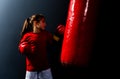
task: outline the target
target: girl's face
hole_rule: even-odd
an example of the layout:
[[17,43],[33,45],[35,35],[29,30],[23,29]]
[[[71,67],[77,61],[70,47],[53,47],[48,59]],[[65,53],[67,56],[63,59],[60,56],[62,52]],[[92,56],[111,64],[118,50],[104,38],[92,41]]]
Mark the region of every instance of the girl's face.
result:
[[44,18],[42,19],[41,19],[39,23],[38,22],[36,27],[39,29],[45,30],[46,24],[45,18]]

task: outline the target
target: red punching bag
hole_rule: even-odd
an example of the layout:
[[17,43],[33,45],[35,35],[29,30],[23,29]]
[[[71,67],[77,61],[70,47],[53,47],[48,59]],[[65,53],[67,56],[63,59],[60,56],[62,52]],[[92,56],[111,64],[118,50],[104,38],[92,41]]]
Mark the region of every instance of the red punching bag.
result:
[[[65,30],[63,42],[62,47],[61,59],[61,63],[73,65],[80,66],[87,66],[88,64],[89,56],[92,48],[92,44],[94,35],[93,32],[94,34],[94,27],[95,29],[93,22],[94,24],[94,19],[92,19],[96,16],[94,16],[94,12],[91,12],[93,10],[95,9],[91,8],[91,11],[89,13],[89,15],[88,13],[89,7],[88,9],[89,5],[89,2],[91,1],[87,0],[70,0],[70,2],[69,7],[67,20]],[[88,15],[88,18],[87,20],[86,16]]]

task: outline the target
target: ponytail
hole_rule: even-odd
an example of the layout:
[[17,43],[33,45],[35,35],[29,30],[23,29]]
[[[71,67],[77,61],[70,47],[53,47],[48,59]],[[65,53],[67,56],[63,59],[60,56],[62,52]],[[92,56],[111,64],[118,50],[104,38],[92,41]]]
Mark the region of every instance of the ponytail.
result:
[[31,32],[33,28],[32,29],[32,24],[30,22],[30,18],[27,18],[24,22],[23,27],[21,33],[21,38],[25,33],[30,32]]

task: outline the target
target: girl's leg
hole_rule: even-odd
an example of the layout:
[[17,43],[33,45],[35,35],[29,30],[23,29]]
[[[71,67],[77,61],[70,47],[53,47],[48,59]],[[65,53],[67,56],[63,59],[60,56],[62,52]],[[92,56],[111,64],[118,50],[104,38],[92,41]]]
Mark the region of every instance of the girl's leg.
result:
[[25,79],[38,79],[37,76],[37,72],[26,71],[26,74]]
[[41,71],[40,74],[42,75],[39,75],[43,78],[41,79],[53,79],[50,67],[49,69]]

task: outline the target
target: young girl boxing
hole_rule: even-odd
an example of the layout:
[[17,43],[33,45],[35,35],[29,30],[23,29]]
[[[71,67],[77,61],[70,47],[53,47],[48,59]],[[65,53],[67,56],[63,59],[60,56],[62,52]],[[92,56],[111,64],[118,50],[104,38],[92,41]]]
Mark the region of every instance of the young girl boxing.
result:
[[[47,45],[52,45],[53,41],[54,40],[58,41],[59,39],[59,37],[55,35],[53,35],[47,31],[45,30],[46,24],[45,17],[41,14],[37,14],[33,15],[29,18],[26,19],[23,26],[21,34],[21,38],[19,44],[19,49],[20,53],[25,55],[26,57],[26,74],[25,79],[53,79],[49,63],[48,64],[47,51]],[[64,32],[64,27],[65,26],[61,25],[57,28],[58,33],[63,34]]]

